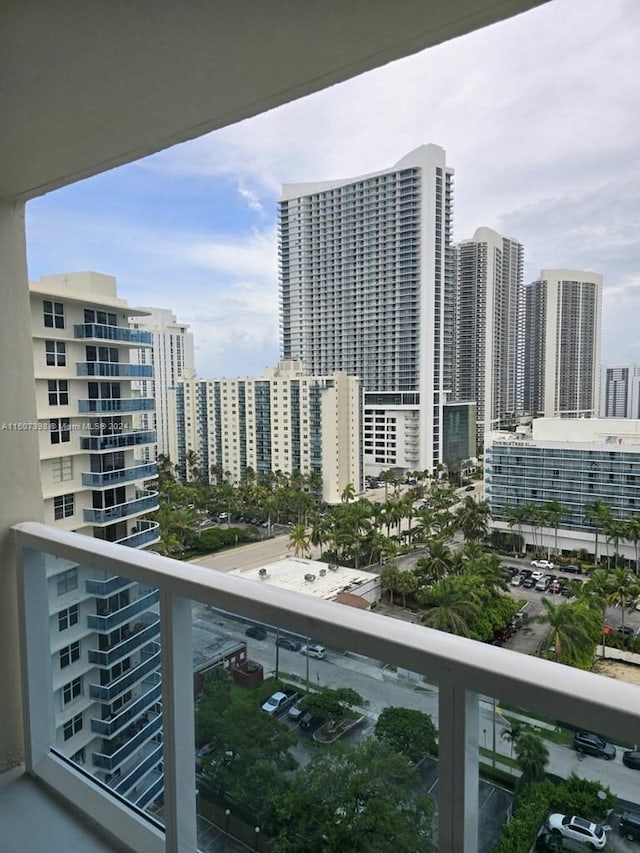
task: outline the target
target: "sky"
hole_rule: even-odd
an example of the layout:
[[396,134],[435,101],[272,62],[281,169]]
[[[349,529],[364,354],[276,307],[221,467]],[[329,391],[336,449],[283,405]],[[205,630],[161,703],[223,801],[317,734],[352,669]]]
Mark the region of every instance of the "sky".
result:
[[422,143],[442,145],[455,172],[453,238],[470,238],[478,226],[489,226],[524,243],[525,282],[534,280],[543,268],[587,269],[604,274],[602,364],[640,361],[640,49],[640,3],[635,0],[554,0],[540,8],[396,62],[232,126],[31,201],[26,208],[29,277],[88,269],[116,276],[119,295],[131,304],[171,309],[194,333],[197,374],[203,378],[259,375],[279,358],[277,243],[277,202],[283,183],[338,179],[386,169]]

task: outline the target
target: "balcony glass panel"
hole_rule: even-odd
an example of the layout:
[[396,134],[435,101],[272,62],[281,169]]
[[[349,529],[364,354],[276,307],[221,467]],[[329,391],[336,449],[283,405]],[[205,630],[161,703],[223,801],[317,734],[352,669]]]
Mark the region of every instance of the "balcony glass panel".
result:
[[106,487],[118,483],[129,482],[154,477],[157,472],[155,462],[135,465],[130,467],[102,473],[86,472],[82,472],[82,485],[90,487]]
[[76,376],[128,377],[139,378],[153,378],[153,366],[118,362],[86,362],[82,363],[76,363]]
[[135,719],[140,717],[142,713],[161,700],[161,685],[158,678],[152,680],[156,682],[137,699],[130,704],[126,709],[120,713],[105,720],[97,719],[91,719],[91,730],[95,733],[107,737],[111,737],[121,731],[127,724]]
[[90,509],[84,508],[83,513],[84,521],[90,523],[105,524],[115,520],[146,511],[151,511],[158,508],[158,503],[157,492],[149,491],[143,491],[142,493],[138,493],[135,499],[104,509]]
[[157,436],[155,431],[151,430],[141,430],[111,435],[97,436],[80,436],[80,445],[82,450],[97,451],[105,451],[127,447],[135,446],[154,443]]
[[85,585],[87,593],[100,597],[106,597],[114,593],[131,585],[133,582],[127,578],[121,577],[112,577],[104,580],[98,580],[90,578],[86,580]]
[[118,543],[133,548],[140,548],[155,542],[159,540],[160,536],[160,526],[158,522],[144,521],[137,523],[138,530],[128,536],[118,540]]
[[[63,753],[110,787],[120,786],[131,804],[143,805],[156,788],[158,772],[165,772],[162,798],[145,807],[171,830],[192,835],[175,850],[205,848],[204,834],[197,839],[198,812],[221,837],[232,836],[250,848],[299,850],[334,849],[481,851],[503,853],[532,848],[551,811],[544,804],[523,829],[518,814],[532,816],[516,766],[517,723],[546,743],[550,756],[547,769],[575,788],[580,779],[592,780],[590,799],[573,797],[571,813],[618,828],[619,813],[609,811],[609,787],[630,808],[638,801],[635,771],[624,754],[638,741],[639,686],[422,627],[417,612],[372,613],[273,586],[256,569],[241,577],[122,548],[36,523],[16,525],[24,614],[23,647],[28,769],[69,798],[79,782],[56,757]],[[86,654],[97,645],[83,617],[73,619],[69,604],[85,605],[85,580],[95,574],[131,577],[145,593],[152,582],[162,593],[162,662],[171,669],[162,682],[163,751],[159,759],[160,701],[136,718],[140,698],[156,685],[161,653],[157,642],[131,652],[131,661],[102,675]],[[610,760],[576,750],[575,730],[600,735],[618,751]],[[73,801],[99,820],[109,793],[88,788]],[[124,728],[108,737],[91,731],[91,719],[108,724],[134,704]],[[118,800],[119,818],[109,829],[127,839],[128,812]],[[546,644],[538,653],[553,656],[556,649]],[[62,734],[70,719],[72,727],[68,744]],[[609,849],[615,849],[616,831],[609,833]],[[77,677],[84,680],[79,694],[73,685]],[[302,703],[297,719],[288,710]],[[68,721],[63,696],[70,696]],[[548,805],[559,809],[555,792]]]
[[90,338],[95,339],[119,341],[140,345],[152,345],[153,341],[152,333],[150,332],[123,327],[97,324],[76,324],[74,327],[74,336],[78,339],[85,339]]
[[101,413],[124,412],[151,411],[155,409],[155,400],[152,398],[119,398],[117,399],[82,399],[78,400],[78,409],[79,413]]
[[130,630],[130,635],[115,641],[106,650],[90,649],[88,655],[89,662],[102,667],[110,667],[117,662],[128,656],[137,649],[142,649],[159,638],[160,630],[159,621],[154,614],[145,614],[147,621],[134,622]]

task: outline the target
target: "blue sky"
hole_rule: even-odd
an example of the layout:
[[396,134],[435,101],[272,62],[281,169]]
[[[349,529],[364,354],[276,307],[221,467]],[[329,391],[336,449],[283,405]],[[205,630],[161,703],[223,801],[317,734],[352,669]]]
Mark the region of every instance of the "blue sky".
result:
[[454,240],[468,238],[483,224],[524,242],[527,280],[535,278],[541,268],[560,267],[595,270],[604,274],[603,363],[639,361],[640,267],[638,228],[640,213],[640,4],[634,0],[556,0],[534,11],[390,65],[249,120],[30,202],[27,208],[29,276],[89,269],[117,276],[119,294],[131,304],[169,308],[194,331],[197,370],[202,377],[256,375],[279,358],[276,205],[282,183],[344,178],[388,167],[419,145],[431,141],[446,148],[448,163],[455,169]]

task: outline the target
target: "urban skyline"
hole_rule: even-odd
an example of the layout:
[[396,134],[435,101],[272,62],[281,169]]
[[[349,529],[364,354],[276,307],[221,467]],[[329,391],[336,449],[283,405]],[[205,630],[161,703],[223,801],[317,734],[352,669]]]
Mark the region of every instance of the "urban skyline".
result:
[[[31,202],[27,209],[30,278],[71,269],[91,269],[113,274],[130,305],[169,305],[195,334],[197,373],[208,376],[255,375],[278,360],[277,303],[276,201],[283,182],[336,179],[377,170],[422,144],[432,142],[444,147],[457,175],[453,241],[468,238],[479,227],[491,227],[503,234],[516,235],[525,247],[525,284],[542,268],[598,269],[604,275],[603,360],[606,364],[637,361],[633,319],[639,266],[631,225],[637,218],[639,129],[633,119],[638,107],[636,38],[640,24],[640,10],[633,4],[617,1],[604,10],[600,3],[563,0],[454,41],[206,137]],[[587,52],[592,59],[586,67],[580,58]]]

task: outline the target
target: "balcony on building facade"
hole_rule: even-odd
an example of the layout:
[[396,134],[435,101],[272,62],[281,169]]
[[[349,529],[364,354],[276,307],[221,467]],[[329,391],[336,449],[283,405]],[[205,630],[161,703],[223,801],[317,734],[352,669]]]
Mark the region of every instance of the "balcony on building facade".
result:
[[121,733],[130,723],[138,718],[152,706],[161,701],[161,687],[159,675],[154,680],[155,682],[145,692],[119,713],[107,719],[91,719],[91,732],[109,738]]
[[139,622],[132,625],[128,636],[115,643],[107,649],[90,649],[88,653],[89,662],[103,668],[109,668],[122,659],[127,657],[137,650],[142,649],[152,642],[158,640],[160,633],[160,619],[154,614],[144,614]]
[[146,520],[139,520],[133,533],[116,541],[119,544],[134,548],[141,548],[160,541],[160,525],[158,522]]
[[116,742],[116,747],[113,752],[105,753],[91,753],[91,761],[95,767],[111,772],[121,765],[138,749],[146,742],[162,731],[162,715],[149,711],[150,720],[139,729],[136,734],[126,733],[122,737],[126,740],[121,746]]
[[[19,553],[22,624],[22,652],[25,662],[24,691],[28,771],[46,782],[103,825],[107,813],[120,842],[144,853],[164,850],[157,824],[142,825],[135,805],[149,803],[161,788],[160,775],[153,774],[161,759],[164,777],[163,814],[167,837],[174,837],[180,825],[181,841],[166,848],[181,853],[197,849],[192,623],[194,602],[219,608],[246,621],[263,623],[275,634],[275,626],[293,635],[308,636],[332,649],[337,661],[345,649],[364,660],[427,679],[431,689],[424,694],[437,716],[438,742],[437,829],[439,850],[477,853],[480,814],[478,791],[483,728],[486,753],[493,708],[514,706],[542,716],[615,737],[618,743],[638,741],[638,686],[578,670],[366,611],[353,610],[345,621],[344,606],[145,552],[140,552],[35,523],[21,523],[14,527]],[[90,698],[109,704],[137,683],[148,695],[150,679],[156,679],[162,659],[162,720],[157,716],[160,699],[138,719],[121,718],[124,730],[112,731],[109,720],[94,720],[104,738],[113,737],[91,753],[92,763],[108,773],[121,770],[115,794],[61,754],[46,738],[55,710],[47,700],[52,685],[43,684],[42,661],[50,657],[46,566],[45,555],[60,556],[114,577],[129,577],[144,588],[152,584],[160,591],[161,644],[150,643],[150,654],[108,686],[90,685]],[[140,708],[137,696],[132,705],[134,716]],[[162,734],[164,750],[154,740]],[[118,795],[127,793],[131,806]]]
[[134,430],[126,432],[107,435],[93,436],[84,435],[80,437],[80,449],[95,452],[112,450],[155,443],[157,439],[157,434],[155,430]]
[[[159,602],[159,594],[157,590],[151,590],[129,604],[122,607],[118,607],[111,612],[105,613],[104,615],[96,614],[89,614],[87,617],[87,623],[88,627],[99,632],[105,633],[113,630],[117,627],[132,620],[137,615],[144,612]],[[98,609],[102,605],[108,610],[108,605],[107,601],[102,602],[98,601]]]
[[74,337],[77,339],[92,339],[101,340],[118,341],[138,346],[151,346],[153,343],[153,336],[151,332],[128,328],[129,327],[97,324],[76,324],[74,327]]
[[154,369],[152,365],[117,362],[101,362],[93,361],[91,362],[82,362],[76,363],[76,376],[81,377],[87,376],[110,377],[153,378],[154,373]]
[[124,412],[129,413],[143,411],[151,411],[155,410],[155,398],[130,397],[125,398],[89,399],[82,399],[78,400],[78,410],[80,414],[91,413],[117,413]]
[[159,506],[158,501],[158,492],[146,490],[137,490],[135,498],[107,508],[99,509],[83,508],[83,517],[85,522],[99,525],[111,523],[113,521],[146,512],[157,510]]
[[151,653],[147,656],[136,666],[129,670],[123,675],[113,681],[107,686],[95,684],[90,684],[90,698],[105,703],[109,703],[136,683],[141,681],[152,673],[157,671],[160,665],[160,653],[159,644],[151,648]]
[[134,582],[127,578],[117,577],[113,577],[102,580],[94,579],[87,579],[85,582],[85,589],[88,594],[98,597],[107,597],[112,595],[118,591],[134,585]]
[[138,480],[149,479],[157,475],[157,471],[155,463],[147,463],[140,460],[134,460],[135,464],[129,467],[110,471],[100,472],[82,472],[82,485],[93,488],[101,488]]

